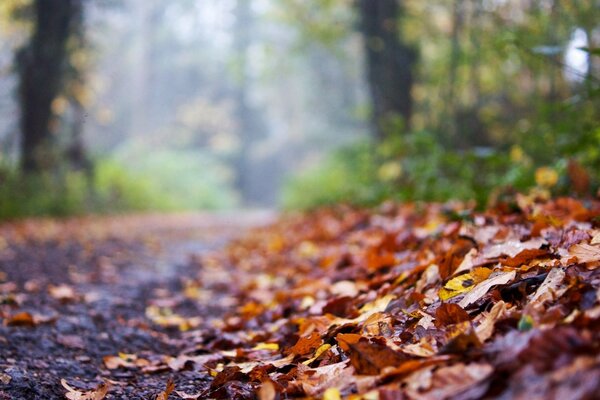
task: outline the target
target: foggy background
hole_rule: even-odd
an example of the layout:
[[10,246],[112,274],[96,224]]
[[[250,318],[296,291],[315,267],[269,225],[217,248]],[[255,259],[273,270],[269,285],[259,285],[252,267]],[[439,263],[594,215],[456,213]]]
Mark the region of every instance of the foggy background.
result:
[[[383,51],[388,44],[367,38],[367,3],[347,0],[82,0],[81,27],[70,43],[68,59],[71,76],[67,89],[52,101],[53,141],[59,159],[73,157],[76,167],[95,171],[95,185],[112,187],[105,195],[117,198],[132,185],[164,197],[168,209],[252,207],[273,207],[280,204],[282,188],[290,178],[320,164],[336,149],[374,138],[380,141],[384,130],[375,119],[377,111],[374,76],[369,74],[366,51]],[[389,96],[409,94],[409,114],[390,125],[399,136],[408,131],[431,131],[441,151],[475,151],[478,156],[495,153],[510,154],[513,162],[531,159],[534,167],[549,164],[545,147],[569,139],[589,146],[578,135],[597,127],[597,113],[584,92],[597,83],[598,62],[582,49],[598,43],[598,4],[594,0],[578,1],[542,0],[406,0],[386,24],[397,24],[407,62],[399,67],[411,80],[407,89],[391,90]],[[18,164],[20,155],[20,111],[15,56],[27,43],[33,29],[32,0],[3,0],[0,6],[0,144],[2,165],[9,170]],[[385,163],[379,174],[397,179],[411,166]],[[556,118],[568,103],[573,107],[569,128],[560,130]],[[581,119],[573,110],[592,109]],[[52,172],[68,182],[68,172]],[[574,126],[572,120],[587,122]]]
[[[74,56],[85,68],[85,84],[73,95],[80,96],[85,109],[83,132],[86,149],[93,157],[112,157],[137,176],[149,177],[166,192],[176,192],[185,207],[275,206],[284,177],[291,172],[316,161],[330,150],[366,134],[364,116],[359,115],[366,104],[359,38],[351,36],[333,51],[317,43],[301,43],[298,30],[289,26],[278,1],[262,0],[247,2],[232,0],[127,0],[123,1],[90,1],[85,4],[86,49]],[[18,151],[18,117],[15,95],[16,77],[10,73],[13,50],[24,41],[24,33],[15,28],[2,31],[1,122],[0,131],[3,155],[16,159]],[[53,103],[61,114],[71,113],[66,98]],[[78,118],[66,115],[66,121]]]

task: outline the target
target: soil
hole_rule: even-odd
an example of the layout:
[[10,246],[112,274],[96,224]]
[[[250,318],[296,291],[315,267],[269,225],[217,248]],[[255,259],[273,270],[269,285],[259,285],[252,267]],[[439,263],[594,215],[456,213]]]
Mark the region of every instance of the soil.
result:
[[[205,276],[199,257],[223,246],[227,241],[249,228],[269,222],[273,217],[270,213],[255,212],[232,215],[208,215],[141,216],[75,219],[66,221],[37,220],[0,225],[0,317],[4,320],[0,327],[0,399],[64,399],[67,391],[61,384],[62,379],[77,390],[93,389],[105,381],[112,386],[106,399],[153,399],[164,390],[169,379],[173,379],[178,391],[197,393],[204,391],[210,382],[193,371],[177,371],[163,367],[165,360],[190,350],[199,335],[210,335],[210,323],[227,312],[228,281],[232,275],[225,272],[220,276]],[[138,364],[140,368],[108,368],[110,359]],[[188,324],[197,328],[186,333]],[[186,291],[195,292],[193,296],[183,296]],[[151,310],[159,310],[160,315],[153,315]]]

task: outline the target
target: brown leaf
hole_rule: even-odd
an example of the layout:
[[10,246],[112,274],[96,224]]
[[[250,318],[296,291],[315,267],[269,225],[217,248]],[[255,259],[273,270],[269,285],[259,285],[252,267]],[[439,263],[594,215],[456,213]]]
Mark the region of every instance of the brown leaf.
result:
[[576,193],[580,195],[584,195],[589,194],[590,184],[590,176],[583,166],[574,159],[570,159],[568,163],[567,170],[568,176],[573,188]]
[[535,259],[549,254],[549,251],[545,249],[524,249],[516,255],[514,257],[510,257],[505,260],[502,260],[502,264],[509,267],[518,267],[524,264],[526,264]]
[[309,396],[320,396],[328,387],[335,387],[342,388],[351,385],[353,381],[354,368],[348,366],[348,362],[346,361],[315,368],[307,368],[303,366],[299,368],[297,380],[305,394]]
[[289,353],[296,355],[306,355],[310,353],[319,347],[323,342],[319,333],[314,331],[310,336],[306,337],[300,337],[294,346],[289,349]]
[[175,388],[175,384],[172,378],[168,378],[170,379],[167,381],[165,390],[158,394],[156,398],[156,400],[168,400],[169,396],[173,392]]
[[5,320],[4,323],[6,326],[25,327],[32,327],[37,326],[33,316],[28,312],[21,312],[16,314],[15,314]]
[[[466,391],[476,385],[485,381],[492,374],[493,370],[492,366],[486,363],[474,363],[468,364],[461,363],[441,368],[434,372],[431,380],[432,388],[419,396],[419,399],[427,400],[428,399],[447,399],[455,397]],[[484,386],[481,393],[474,398],[481,397],[485,392],[486,386]]]
[[583,243],[574,245],[569,248],[569,255],[577,257],[578,262],[583,264],[594,263],[600,261],[600,246],[590,245]]
[[110,384],[106,382],[99,385],[96,389],[89,391],[83,391],[75,389],[69,385],[65,379],[61,379],[61,385],[68,391],[65,395],[66,398],[70,400],[101,400],[105,398],[110,388]]
[[335,337],[341,349],[345,351],[349,351],[350,349],[350,345],[358,342],[362,337],[361,335],[357,334],[339,334]]
[[262,382],[261,386],[258,392],[258,400],[275,400],[277,395],[277,392],[275,386],[273,382],[269,380],[267,380]]
[[515,257],[524,250],[532,250],[539,249],[543,245],[547,244],[546,240],[542,238],[535,238],[528,241],[523,242],[516,240],[509,240],[505,242],[489,246],[485,248],[482,254],[482,257],[490,259],[491,258],[497,258],[501,256]]
[[561,287],[566,274],[563,268],[558,267],[552,269],[548,274],[543,282],[530,299],[529,304],[541,304],[549,300],[554,300],[561,296],[568,288],[566,287]]
[[439,328],[449,325],[456,324],[461,322],[470,320],[470,316],[463,308],[456,304],[450,303],[442,303],[437,309],[435,313],[435,326]]
[[451,338],[439,352],[443,354],[461,354],[472,348],[479,348],[481,344],[470,322],[465,321],[452,327],[447,333]]
[[355,369],[359,374],[372,375],[378,375],[384,367],[398,367],[409,358],[405,355],[393,350],[386,345],[374,339],[370,340],[363,338],[355,343],[349,344],[350,350],[350,360]]
[[348,318],[354,318],[358,315],[358,311],[355,305],[355,298],[347,296],[331,299],[323,308],[323,313],[329,313],[339,317]]
[[202,394],[201,392],[200,392],[196,394],[189,394],[185,392],[181,391],[174,391],[179,397],[185,400],[195,400],[199,399]]
[[485,313],[481,314],[479,318],[480,322],[475,329],[476,334],[481,344],[491,337],[494,331],[494,327],[496,322],[503,317],[507,310],[507,306],[504,301],[500,301],[494,305],[490,311]]

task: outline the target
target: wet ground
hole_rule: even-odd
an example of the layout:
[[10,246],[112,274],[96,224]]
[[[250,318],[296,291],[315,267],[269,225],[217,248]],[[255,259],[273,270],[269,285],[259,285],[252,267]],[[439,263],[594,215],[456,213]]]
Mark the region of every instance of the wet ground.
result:
[[217,275],[204,269],[200,257],[221,247],[229,240],[249,228],[269,222],[274,216],[266,211],[234,214],[204,214],[161,216],[139,216],[77,219],[63,222],[39,220],[0,225],[0,399],[63,399],[68,391],[61,383],[61,379],[76,390],[94,389],[104,382],[112,386],[106,399],[153,399],[162,392],[171,378],[182,395],[204,391],[208,383],[182,366],[173,366],[180,354],[191,351],[201,335],[210,335],[210,324],[228,310],[227,296],[233,276],[225,271]]

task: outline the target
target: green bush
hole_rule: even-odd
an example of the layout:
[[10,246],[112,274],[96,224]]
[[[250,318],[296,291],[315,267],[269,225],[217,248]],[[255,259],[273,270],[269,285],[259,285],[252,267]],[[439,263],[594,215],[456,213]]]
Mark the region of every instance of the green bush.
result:
[[[519,191],[525,191],[538,185],[557,193],[568,193],[570,189],[567,174],[567,156],[558,156],[550,163],[542,151],[539,157],[527,155],[520,145],[515,145],[510,148],[475,148],[468,150],[446,149],[437,136],[431,132],[423,131],[398,136],[395,140],[378,145],[371,143],[360,143],[341,150],[326,158],[322,164],[291,178],[284,189],[283,201],[284,207],[305,209],[321,205],[342,202],[360,205],[374,205],[388,199],[403,201],[444,201],[452,199],[465,200],[475,199],[479,206],[485,206],[490,196],[499,189],[510,188]],[[585,167],[598,161],[598,156],[594,161],[585,157],[588,152],[596,151],[594,147],[581,152],[570,151],[569,158],[578,159]]]
[[85,211],[86,201],[86,183],[83,175],[74,173],[61,177],[49,174],[43,174],[23,176],[13,169],[5,167],[0,170],[0,220],[44,215],[63,216],[71,214],[79,214]]
[[220,209],[234,207],[237,203],[236,195],[230,183],[229,171],[218,158],[195,150],[180,150],[166,149],[149,152],[143,152],[132,150],[122,152],[118,158],[120,165],[127,164],[131,175],[145,179],[149,189],[157,193],[158,198],[162,198],[158,208],[175,210],[190,209]]
[[32,174],[24,175],[10,165],[0,166],[0,220],[14,219],[35,216],[63,216],[96,213],[115,213],[129,211],[167,211],[232,207],[235,203],[235,196],[224,180],[219,175],[221,171],[208,159],[187,154],[179,154],[167,152],[158,152],[148,155],[134,168],[127,166],[124,161],[118,161],[114,159],[102,159],[95,162],[92,171],[88,172],[61,169],[52,173]]

